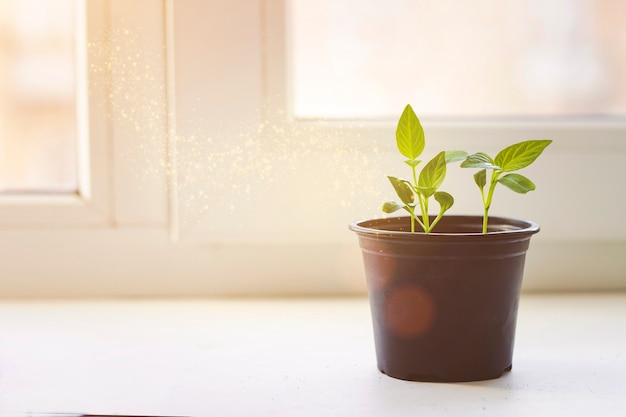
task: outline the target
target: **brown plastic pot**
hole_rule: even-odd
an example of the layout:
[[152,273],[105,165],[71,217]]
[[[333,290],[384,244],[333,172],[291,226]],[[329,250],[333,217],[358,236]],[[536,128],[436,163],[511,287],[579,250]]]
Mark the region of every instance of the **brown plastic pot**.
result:
[[371,309],[378,367],[380,371],[390,376],[404,380],[454,382],[494,379],[511,369],[518,304],[526,253],[531,236],[539,231],[539,226],[532,222],[514,219],[490,217],[488,234],[481,234],[482,216],[445,216],[430,234],[410,233],[410,218],[402,217],[361,221],[350,224],[350,229],[357,233],[362,251]]

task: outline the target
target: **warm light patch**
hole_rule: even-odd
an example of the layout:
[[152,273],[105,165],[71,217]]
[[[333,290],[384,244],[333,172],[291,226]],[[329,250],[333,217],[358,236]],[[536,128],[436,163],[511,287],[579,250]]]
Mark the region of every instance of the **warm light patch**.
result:
[[[171,189],[175,187],[182,228],[196,223],[208,214],[223,217],[215,223],[224,222],[224,213],[228,221],[246,226],[246,218],[258,211],[286,212],[285,222],[302,223],[315,220],[320,213],[353,208],[357,206],[372,207],[371,199],[381,200],[377,179],[384,178],[379,162],[366,156],[379,151],[377,143],[359,144],[356,129],[349,127],[336,128],[323,121],[313,124],[286,121],[283,110],[276,110],[271,97],[252,113],[239,115],[236,122],[215,120],[210,112],[203,110],[200,96],[196,108],[176,116],[177,124],[185,127],[169,134],[175,135],[168,140],[164,127],[169,116],[165,103],[165,75],[158,72],[157,63],[162,62],[165,51],[146,51],[141,48],[141,41],[132,29],[123,29],[111,33],[103,45],[93,41],[89,45],[91,54],[102,57],[103,65],[91,64],[90,72],[103,75],[110,87],[110,120],[121,131],[134,133],[128,138],[126,158],[142,162],[133,165],[148,168],[134,174],[147,178],[165,175]],[[92,90],[106,88],[106,85],[91,85]],[[330,182],[319,179],[332,178]]]
[[387,296],[385,308],[385,320],[392,333],[401,338],[411,338],[420,336],[428,332],[432,327],[435,318],[436,308],[436,304],[432,297],[426,290],[419,286],[414,284],[395,287]]

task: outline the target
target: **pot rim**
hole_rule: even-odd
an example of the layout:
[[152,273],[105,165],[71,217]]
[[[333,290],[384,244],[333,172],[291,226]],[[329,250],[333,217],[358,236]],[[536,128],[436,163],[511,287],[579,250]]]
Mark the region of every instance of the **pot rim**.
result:
[[[406,238],[410,236],[415,236],[415,238],[434,237],[444,238],[447,237],[458,237],[465,236],[475,238],[485,238],[498,236],[503,237],[522,234],[534,234],[539,232],[540,228],[538,224],[532,221],[508,217],[494,216],[489,216],[489,228],[493,229],[484,234],[481,232],[440,232],[434,231],[427,234],[422,231],[418,231],[414,232],[402,230],[391,230],[375,226],[386,224],[389,225],[393,224],[398,225],[402,222],[410,222],[410,216],[392,216],[378,218],[364,219],[349,223],[349,229],[359,234],[380,237],[399,237]],[[449,221],[453,221],[460,224],[474,224],[478,222],[482,224],[483,217],[476,215],[447,215],[442,218],[440,222]]]

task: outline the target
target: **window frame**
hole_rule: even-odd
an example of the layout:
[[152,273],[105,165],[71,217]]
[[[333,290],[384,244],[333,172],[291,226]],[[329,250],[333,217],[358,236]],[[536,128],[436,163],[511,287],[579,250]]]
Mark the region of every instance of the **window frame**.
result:
[[[583,118],[542,118],[499,120],[422,120],[429,142],[438,144],[437,149],[463,149],[470,152],[483,151],[494,154],[507,144],[522,140],[552,138],[556,142],[533,168],[533,177],[541,180],[539,186],[549,187],[554,166],[560,156],[567,156],[573,164],[569,173],[572,182],[591,189],[596,186],[581,163],[588,160],[589,166],[599,165],[607,158],[613,158],[617,155],[626,156],[626,117],[598,117]],[[353,134],[352,145],[367,153],[367,146],[360,147],[361,143],[376,143],[385,152],[395,152],[395,120],[368,121],[325,121],[294,118],[289,111],[292,100],[290,93],[289,43],[287,13],[290,0],[259,0],[261,25],[259,38],[261,43],[261,99],[257,106],[263,110],[263,118],[279,128],[318,133],[320,137],[333,137],[334,132],[349,128]],[[581,199],[584,210],[566,210],[564,214],[553,211],[547,214],[542,212],[537,191],[530,197],[536,201],[527,216],[537,216],[537,220],[549,226],[554,223],[557,227],[546,227],[540,239],[590,241],[604,240],[621,241],[626,235],[626,226],[611,223],[612,216],[595,219],[593,223],[579,220],[594,210],[597,200],[593,198]],[[211,231],[199,221],[190,229],[175,234],[179,240],[199,243],[230,241],[224,233]],[[303,234],[297,234],[290,239],[277,235],[258,239],[248,236],[233,241],[250,242],[266,241],[302,243]],[[328,242],[348,242],[349,237],[338,231],[316,239]],[[564,204],[575,205],[579,201],[571,196],[576,190],[567,193],[553,187],[554,191],[568,198]],[[516,208],[514,202],[504,205],[497,214],[507,215],[506,208]],[[615,176],[624,171],[614,165],[609,168]],[[604,184],[598,191],[609,191],[611,184]],[[255,77],[254,72],[243,73],[242,77]],[[180,201],[172,200],[171,205],[181,205]],[[499,195],[498,201],[507,199],[506,195]],[[184,223],[179,213],[177,223]],[[234,2],[230,8],[239,7]],[[576,228],[568,227],[576,223]],[[392,138],[384,141],[380,138]]]
[[[508,197],[501,194],[493,214],[512,215],[520,213],[541,223],[544,230],[533,240],[536,253],[529,260],[525,289],[585,289],[604,290],[624,286],[622,262],[615,256],[617,249],[626,247],[626,224],[613,221],[620,216],[617,204],[605,206],[609,213],[597,216],[597,206],[603,195],[609,195],[616,179],[626,175],[621,163],[609,165],[606,174],[608,178],[605,184],[597,184],[589,174],[589,167],[603,166],[608,161],[619,161],[626,157],[626,119],[618,117],[589,117],[585,118],[516,119],[492,121],[484,120],[422,120],[430,143],[439,143],[439,148],[477,150],[495,153],[505,144],[533,138],[554,138],[555,142],[546,155],[533,168],[533,178],[537,178],[540,189],[529,196],[534,205],[523,204],[524,211],[517,209],[516,198],[499,205]],[[298,119],[291,116],[289,110],[292,99],[289,92],[290,74],[288,63],[289,42],[286,19],[289,0],[261,1],[263,68],[263,96],[267,103],[258,103],[264,111],[264,118],[276,126],[311,132],[320,132],[320,136],[332,137],[333,132],[349,126],[354,134],[354,145],[365,151],[367,146],[359,147],[359,143],[381,143],[381,138],[394,138],[395,120],[345,122]],[[279,234],[240,237],[230,244],[258,245],[262,240],[266,244],[279,246],[285,243],[306,248],[310,252],[322,254],[321,246],[341,248],[354,243],[354,237],[340,229],[330,234],[315,237],[316,246],[307,247],[306,240],[312,238],[299,231],[287,238]],[[223,244],[230,241],[227,235],[199,224],[177,236],[181,242],[197,246]],[[394,140],[390,139],[382,144],[383,152],[394,152]],[[548,201],[561,207],[542,207]],[[584,198],[585,190],[591,190],[591,198]],[[467,198],[471,199],[475,190],[469,190]],[[569,181],[560,181],[567,174]],[[560,171],[555,175],[555,165]],[[593,272],[589,267],[594,264]]]
[[[184,177],[176,162],[186,154],[176,135],[185,131],[185,120],[198,116],[202,133],[216,126],[202,121],[223,116],[224,107],[238,108],[239,103],[262,109],[261,117],[275,124],[325,132],[345,128],[345,123],[293,119],[285,110],[289,108],[285,10],[289,0],[209,0],[201,2],[101,0],[84,0],[88,5],[92,34],[105,43],[110,32],[135,18],[147,33],[144,47],[166,52],[162,62],[154,62],[155,77],[163,80],[164,91],[153,91],[145,97],[167,106],[167,118],[160,127],[163,143],[146,143],[146,155],[154,155],[172,170],[142,183],[135,175],[149,169],[152,162],[130,157],[136,133],[108,113],[120,112],[120,104],[105,93],[89,97],[89,174],[91,194],[56,203],[39,196],[0,204],[0,296],[5,297],[201,296],[360,295],[366,293],[358,244],[340,214],[334,215],[334,223],[315,235],[288,227],[266,234],[261,223],[254,229],[231,236],[225,226],[215,231],[206,217],[185,223]],[[626,173],[622,164],[611,164],[601,173],[609,178],[600,193],[586,200],[579,197],[582,191],[599,188],[588,173],[590,168],[604,167],[605,161],[622,161],[626,155],[626,130],[622,122],[597,120],[520,123],[442,122],[424,120],[429,142],[443,148],[463,148],[469,143],[491,153],[503,140],[528,139],[535,135],[551,134],[556,140],[531,176],[540,186],[520,209],[515,198],[497,209],[531,210],[523,214],[546,227],[533,240],[523,287],[527,290],[625,290],[626,223],[612,224],[620,208],[614,203],[598,216],[596,205]],[[394,152],[394,121],[361,121],[352,127],[355,134],[350,145],[366,153],[372,140],[378,141],[382,152]],[[218,34],[233,46],[226,57],[209,48],[205,31],[207,9],[226,31]],[[197,19],[195,27],[184,22],[175,29],[177,7],[188,7],[187,14]],[[378,208],[377,201],[372,207],[358,206],[350,208],[350,221]],[[573,202],[583,207],[569,212],[558,207],[543,211],[542,200],[566,207]],[[581,190],[560,179],[570,163],[573,170],[572,182],[581,182]],[[237,89],[233,97],[228,85],[221,90],[225,80],[236,86],[247,81],[255,90]],[[194,38],[197,42],[181,63],[177,42],[187,47]],[[112,89],[117,78],[108,73],[96,81]],[[222,35],[248,29],[244,38],[231,39]],[[578,218],[580,210],[596,214],[593,222]],[[389,160],[389,174],[402,167],[401,160]],[[192,112],[200,93],[205,100],[197,114]],[[220,64],[206,72],[199,61]],[[197,83],[184,71],[196,66]],[[206,182],[202,184],[212,198],[219,198]],[[321,148],[319,158],[329,157],[328,148]],[[275,151],[265,147],[266,155],[277,156]],[[227,20],[237,16],[237,26]],[[245,10],[246,21],[239,19]],[[554,163],[560,168],[555,176]],[[312,191],[324,193],[324,187]]]
[[92,83],[106,83],[106,74],[101,73],[97,74],[87,71],[90,65],[102,66],[106,57],[88,53],[86,39],[106,42],[106,32],[110,29],[110,19],[109,6],[106,0],[75,0],[77,30],[81,32],[76,41],[77,95],[77,131],[78,159],[77,163],[78,189],[76,193],[64,193],[0,194],[0,227],[7,228],[42,227],[103,226],[111,223],[111,185],[110,178],[111,168],[110,125],[107,115],[108,111],[96,111],[93,109],[110,109],[110,104],[105,91],[97,92],[88,92],[88,86]]

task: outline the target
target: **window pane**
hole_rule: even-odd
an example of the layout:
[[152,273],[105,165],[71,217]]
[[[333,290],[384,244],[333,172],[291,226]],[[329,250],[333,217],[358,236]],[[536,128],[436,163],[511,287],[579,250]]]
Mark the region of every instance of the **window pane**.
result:
[[75,0],[0,0],[0,191],[21,192],[75,192],[77,188],[77,173],[76,150],[77,146],[76,119],[75,42]]
[[478,2],[454,0],[341,0],[292,0],[290,14],[292,90],[293,109],[297,117],[394,117],[408,101],[421,116],[446,117],[469,117],[626,115],[626,3],[622,0],[485,0]]

